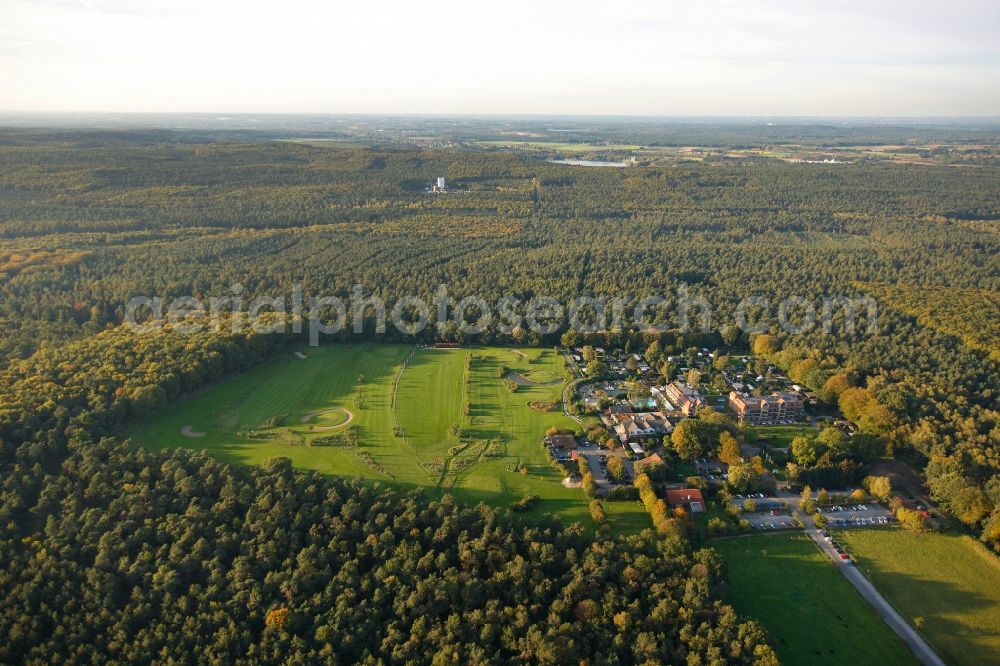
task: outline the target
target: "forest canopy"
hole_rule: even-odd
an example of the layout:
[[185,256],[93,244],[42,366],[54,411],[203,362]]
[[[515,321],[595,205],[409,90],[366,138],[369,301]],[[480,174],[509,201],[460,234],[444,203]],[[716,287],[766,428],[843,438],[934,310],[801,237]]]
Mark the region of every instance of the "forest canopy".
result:
[[[1000,175],[990,163],[949,166],[886,163],[804,164],[775,160],[708,160],[615,169],[568,167],[522,152],[413,146],[311,145],[288,141],[215,141],[162,132],[0,131],[0,136],[0,557],[0,620],[7,629],[0,662],[165,659],[181,650],[217,661],[559,663],[568,657],[599,663],[773,663],[765,632],[718,601],[726,579],[718,557],[673,535],[596,539],[576,525],[512,523],[490,509],[391,493],[357,482],[296,472],[282,459],[259,469],[236,469],[195,453],[138,451],[117,439],[121,426],[224,375],[245,369],[302,339],[223,331],[179,337],[168,328],[142,336],[123,326],[126,304],[137,295],[208,297],[240,286],[243,297],[284,295],[294,286],[347,298],[358,283],[385,300],[413,294],[430,300],[441,283],[457,298],[625,295],[632,301],[685,288],[720,313],[730,313],[746,295],[767,295],[771,312],[782,297],[870,296],[879,301],[878,330],[789,333],[773,324],[754,338],[734,332],[730,318],[715,319],[707,332],[678,331],[664,319],[664,333],[608,329],[585,342],[683,354],[692,346],[754,351],[841,408],[869,438],[831,463],[845,469],[877,450],[922,464],[934,497],[993,546],[1000,542],[1000,366],[995,337],[1000,280]],[[473,341],[454,327],[430,329],[418,340],[553,345],[572,332],[563,327],[547,335],[490,331]],[[447,177],[450,193],[427,192],[437,176]]]

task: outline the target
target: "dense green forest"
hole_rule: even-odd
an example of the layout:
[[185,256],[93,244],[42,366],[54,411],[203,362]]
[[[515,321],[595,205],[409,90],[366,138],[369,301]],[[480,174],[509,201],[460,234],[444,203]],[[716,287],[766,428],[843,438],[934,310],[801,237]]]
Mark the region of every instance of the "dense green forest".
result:
[[[1000,314],[1000,180],[997,167],[888,164],[800,164],[754,159],[612,169],[559,166],[519,152],[414,147],[219,141],[165,132],[0,131],[0,435],[3,471],[0,547],[9,566],[0,574],[0,611],[9,630],[0,660],[136,658],[199,645],[216,660],[467,661],[558,661],[567,653],[598,662],[769,661],[764,635],[714,601],[724,578],[715,557],[678,541],[645,537],[593,542],[571,525],[517,526],[489,512],[378,492],[357,484],[293,473],[278,460],[266,470],[235,470],[191,454],[131,451],[113,438],[121,425],[223,375],[249,366],[293,341],[287,336],[134,334],[121,326],[130,297],[226,294],[238,283],[245,297],[287,295],[293,287],[347,298],[357,283],[383,298],[430,297],[441,283],[457,298],[621,296],[631,304],[648,295],[671,295],[684,284],[716,312],[708,333],[670,331],[653,336],[668,354],[696,346],[745,348],[752,340],[729,334],[735,305],[752,294],[769,297],[768,322],[779,298],[872,295],[879,301],[878,331],[785,333],[775,324],[751,342],[758,351],[835,402],[877,440],[885,453],[922,465],[935,498],[993,546],[1000,542],[1000,372],[995,333]],[[548,335],[490,330],[479,341],[555,344],[566,329]],[[649,333],[612,329],[601,335],[606,345],[649,345]],[[446,176],[453,191],[439,196],[424,192],[436,176]],[[464,339],[454,328],[426,331],[425,338]]]
[[294,472],[286,459],[275,459],[262,469],[234,469],[205,456],[177,451],[153,454],[99,435],[212,379],[248,367],[289,340],[274,335],[139,335],[120,327],[37,355],[8,369],[0,431],[3,459],[0,547],[5,565],[0,573],[0,612],[5,629],[0,658],[6,663],[185,661],[183,654],[222,663],[559,663],[586,658],[609,663],[776,663],[764,631],[717,600],[725,583],[721,561],[713,550],[695,550],[680,536],[641,535],[622,540],[597,540],[580,526],[564,526],[553,520],[527,526],[509,522],[485,506],[463,508],[448,497],[432,504],[418,494],[402,496],[380,487]]
[[34,527],[6,525],[0,545],[5,564],[0,582],[4,631],[0,657],[5,663],[179,662],[246,663],[565,663],[589,658],[604,663],[776,663],[760,626],[741,620],[714,598],[723,582],[721,561],[711,549],[692,552],[685,542],[647,535],[616,542],[594,542],[581,530],[552,525],[520,530],[501,524],[491,509],[464,508],[449,499],[434,504],[415,496],[401,497],[364,485],[295,474],[281,459],[261,470],[234,470],[207,457],[177,453],[161,456],[91,442],[75,444],[59,470],[33,478],[39,499],[25,517]]

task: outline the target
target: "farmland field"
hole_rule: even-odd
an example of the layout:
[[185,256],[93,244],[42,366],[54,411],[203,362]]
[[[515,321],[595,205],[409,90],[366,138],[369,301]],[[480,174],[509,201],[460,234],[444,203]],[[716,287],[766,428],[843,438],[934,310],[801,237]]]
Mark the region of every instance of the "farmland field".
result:
[[743,537],[721,540],[711,544],[727,562],[731,588],[727,599],[739,613],[756,618],[769,629],[779,658],[786,664],[840,664],[890,666],[897,664],[917,664],[916,660],[902,642],[804,534]]
[[508,141],[498,140],[496,141],[478,141],[477,145],[485,147],[504,147],[524,148],[570,152],[585,152],[606,150],[637,151],[645,147],[635,144],[603,144],[571,143],[551,141]]
[[[563,358],[550,350],[497,348],[441,350],[399,345],[360,344],[323,346],[290,352],[200,392],[129,430],[134,443],[145,447],[203,449],[228,462],[256,465],[273,456],[287,456],[298,467],[338,476],[361,476],[401,489],[426,488],[433,497],[448,491],[461,500],[503,507],[527,494],[537,494],[542,500],[532,513],[553,512],[567,522],[578,521],[591,526],[587,501],[580,490],[563,487],[561,474],[551,466],[540,440],[548,427],[575,428],[576,424],[560,412]],[[608,507],[607,513],[614,532],[633,531],[649,526],[647,515],[631,505]],[[321,445],[350,431],[355,434],[359,446]],[[513,393],[500,371],[505,367],[523,380]]]
[[856,559],[859,566],[885,597],[908,621],[919,625],[919,630],[946,663],[974,665],[1000,662],[1000,560],[970,536],[950,534],[917,534],[894,528],[873,530],[848,530],[836,535]]

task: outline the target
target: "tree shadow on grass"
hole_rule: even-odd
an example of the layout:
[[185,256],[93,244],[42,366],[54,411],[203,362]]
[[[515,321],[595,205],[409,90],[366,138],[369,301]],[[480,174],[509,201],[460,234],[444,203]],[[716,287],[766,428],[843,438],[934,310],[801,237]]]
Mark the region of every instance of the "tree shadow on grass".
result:
[[[985,664],[1000,664],[1000,629],[969,624],[935,611],[935,606],[954,615],[991,608],[1000,614],[1000,600],[989,597],[977,591],[961,588],[949,582],[887,570],[879,567],[877,562],[865,560],[862,570],[883,594],[892,594],[891,590],[906,590],[907,595],[933,602],[923,606],[919,612],[907,609],[923,619],[920,632],[932,645],[946,663]],[[910,624],[914,624],[914,616],[907,613],[887,596],[888,600]]]

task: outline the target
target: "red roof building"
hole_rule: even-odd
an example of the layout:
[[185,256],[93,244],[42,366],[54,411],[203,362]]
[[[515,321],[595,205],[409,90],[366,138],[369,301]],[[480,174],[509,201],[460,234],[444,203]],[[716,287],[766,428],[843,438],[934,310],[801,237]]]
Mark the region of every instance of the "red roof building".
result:
[[666,491],[667,495],[666,499],[667,503],[670,508],[683,507],[691,513],[703,513],[706,507],[700,490],[696,489],[671,489]]
[[635,462],[636,467],[651,465],[663,464],[664,462],[663,458],[657,453],[653,453],[653,454]]

